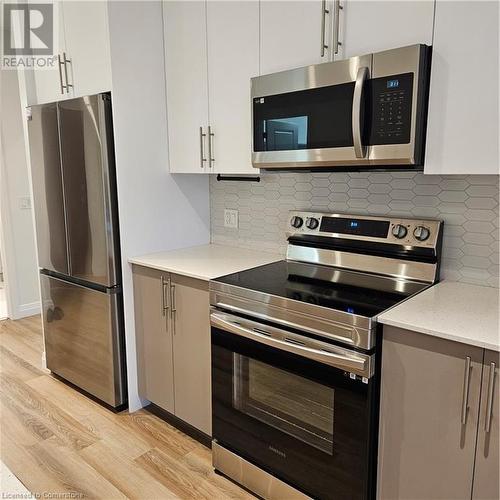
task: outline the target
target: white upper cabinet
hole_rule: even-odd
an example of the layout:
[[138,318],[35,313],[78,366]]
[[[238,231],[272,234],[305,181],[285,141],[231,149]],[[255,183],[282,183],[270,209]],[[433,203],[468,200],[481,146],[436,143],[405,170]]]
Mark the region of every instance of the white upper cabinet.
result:
[[111,73],[107,1],[66,1],[63,5],[64,24],[67,58],[71,61],[68,65],[68,75],[69,83],[73,85],[72,92],[75,97],[94,94],[111,90]]
[[233,1],[210,0],[206,1],[168,1],[163,2],[164,16],[169,157],[170,173],[259,174],[251,165],[251,111],[250,78],[259,74],[259,0]]
[[[434,0],[399,0],[395,1],[389,0],[382,1],[360,0],[342,0],[344,20],[343,49],[345,58],[418,43],[432,45],[434,9]],[[459,2],[450,2],[451,6]]]
[[206,1],[167,1],[163,3],[165,35],[165,50],[166,72],[168,132],[170,173],[208,173],[208,140],[206,136],[208,129],[208,88],[206,22]]
[[499,174],[498,83],[498,65],[499,57],[498,38],[499,3],[492,1],[474,1],[452,2],[437,0],[436,11],[434,43],[432,61],[429,112],[427,135],[427,149],[424,172],[428,174]]
[[227,1],[209,0],[207,4],[209,99],[209,117],[211,133],[210,141],[211,165],[210,170],[216,173],[247,174],[257,174],[258,170],[251,166],[251,108],[250,79],[259,74],[259,1]]
[[308,65],[331,61],[342,57],[341,34],[342,10],[339,9],[340,3],[332,1],[308,0],[291,1],[267,0],[260,0],[260,73],[265,74]]
[[109,44],[109,34],[107,14],[107,1],[67,1],[65,2],[53,2],[54,8],[54,27],[57,31],[55,39],[53,69],[38,69],[24,71],[25,79],[27,103],[33,105],[62,100],[111,90],[111,70]]
[[[51,102],[59,100],[68,96],[64,83],[64,65],[59,64],[62,54],[65,49],[65,39],[64,22],[62,2],[46,2],[53,4],[54,28],[56,31],[54,39],[54,52],[53,65],[50,69],[46,68],[40,69],[25,70],[24,73],[26,89],[26,96],[28,105]],[[29,3],[38,3],[34,0]],[[19,26],[19,30],[17,36],[21,33]]]

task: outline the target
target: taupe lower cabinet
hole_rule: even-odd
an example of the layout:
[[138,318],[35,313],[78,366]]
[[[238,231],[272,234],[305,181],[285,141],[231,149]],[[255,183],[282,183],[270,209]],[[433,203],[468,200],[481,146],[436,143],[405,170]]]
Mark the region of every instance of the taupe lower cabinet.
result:
[[500,392],[499,369],[500,353],[491,351],[485,351],[482,382],[478,434],[472,499],[478,500],[500,499],[499,474],[500,469],[499,452],[500,435],[499,431],[500,407]]
[[208,282],[134,265],[133,270],[139,392],[140,396],[150,401],[208,435],[211,435],[210,336]]
[[[379,455],[378,500],[483,499],[498,499],[499,464],[498,459],[498,413],[499,393],[497,376],[498,370],[498,354],[476,347],[392,327],[385,326],[382,353],[382,374]],[[490,420],[489,408],[493,409]],[[490,372],[493,377],[490,385]],[[487,419],[489,428],[486,432]]]

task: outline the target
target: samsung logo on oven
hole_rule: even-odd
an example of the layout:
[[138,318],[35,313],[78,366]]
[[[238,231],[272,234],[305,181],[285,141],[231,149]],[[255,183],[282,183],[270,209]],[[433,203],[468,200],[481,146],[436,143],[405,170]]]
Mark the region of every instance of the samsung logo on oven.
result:
[[286,453],[283,453],[285,452],[279,450],[271,445],[269,445],[268,448],[271,451],[282,458],[286,458]]

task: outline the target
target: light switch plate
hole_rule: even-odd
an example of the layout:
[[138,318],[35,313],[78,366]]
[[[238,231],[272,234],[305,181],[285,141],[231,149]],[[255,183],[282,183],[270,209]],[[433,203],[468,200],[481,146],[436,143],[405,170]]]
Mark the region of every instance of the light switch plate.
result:
[[31,209],[31,200],[29,196],[25,197],[20,197],[19,200],[19,205],[20,209],[24,210],[28,210]]
[[238,210],[226,209],[224,211],[224,226],[228,228],[238,228]]

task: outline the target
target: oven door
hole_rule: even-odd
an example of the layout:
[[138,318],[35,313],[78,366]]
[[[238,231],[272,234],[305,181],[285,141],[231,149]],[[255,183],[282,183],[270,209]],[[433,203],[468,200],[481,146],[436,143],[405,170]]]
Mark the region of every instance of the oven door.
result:
[[324,342],[325,349],[304,347],[297,339],[298,334],[220,312],[213,312],[212,317],[212,380],[213,436],[217,443],[308,495],[319,498],[354,499],[370,498],[373,489],[376,435],[377,387],[375,377],[363,377],[360,370],[372,371],[372,358],[368,355],[342,349]]
[[367,160],[367,148],[363,146],[364,108],[364,92],[365,82],[369,77],[372,64],[372,55],[367,55],[346,60],[310,66],[263,76],[252,79],[253,133],[253,152],[252,159],[254,166],[262,168],[309,167],[355,164],[359,164]]

